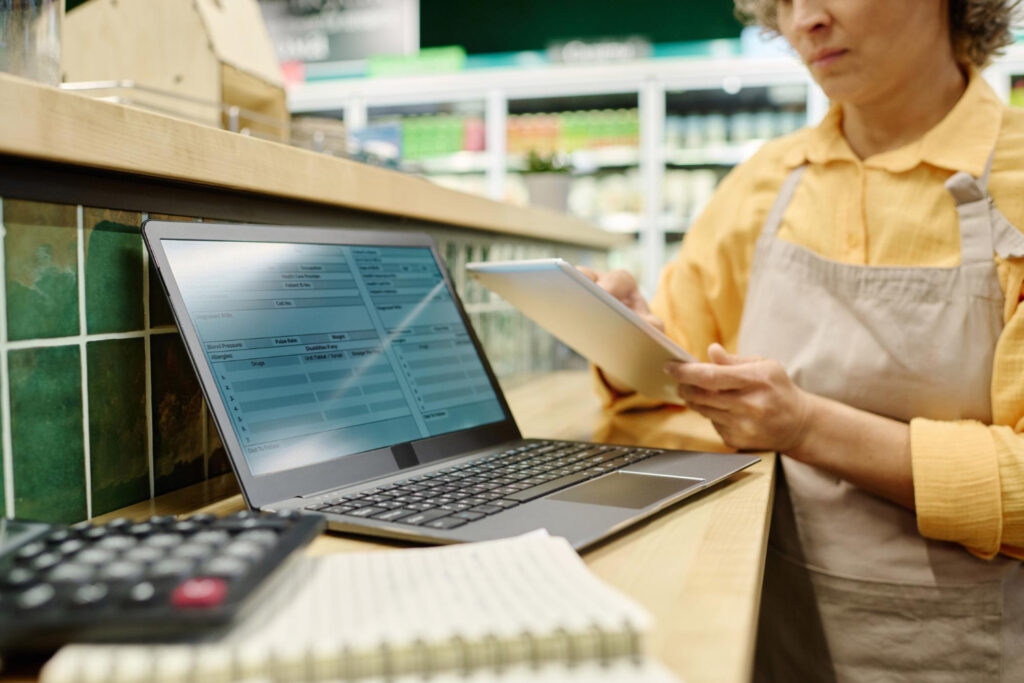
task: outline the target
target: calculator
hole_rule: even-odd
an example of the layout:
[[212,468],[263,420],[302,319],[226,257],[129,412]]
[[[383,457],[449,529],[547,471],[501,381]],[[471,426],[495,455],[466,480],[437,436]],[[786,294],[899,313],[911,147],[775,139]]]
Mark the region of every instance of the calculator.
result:
[[0,518],[0,652],[7,656],[47,653],[70,641],[105,641],[174,640],[225,626],[248,607],[258,589],[273,582],[272,578],[294,552],[308,544],[326,527],[322,517],[295,512],[267,513],[244,511],[224,518],[202,513],[188,517],[154,516],[140,522],[122,517],[100,525],[87,522],[66,526]]

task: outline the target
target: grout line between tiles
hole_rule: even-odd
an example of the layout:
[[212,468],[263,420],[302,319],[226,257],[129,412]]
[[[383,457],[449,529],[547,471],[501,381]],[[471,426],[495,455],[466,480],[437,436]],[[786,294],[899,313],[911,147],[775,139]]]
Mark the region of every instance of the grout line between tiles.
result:
[[86,519],[92,518],[92,496],[91,453],[88,397],[89,393],[87,357],[87,341],[88,335],[86,314],[85,253],[84,208],[79,204],[76,208],[77,218],[77,243],[78,289],[79,335],[78,345],[80,353],[82,418],[84,478],[86,505]]
[[75,345],[85,342],[140,338],[156,334],[171,334],[178,331],[174,326],[162,326],[149,330],[141,330],[125,332],[101,333],[51,338],[43,338],[8,342],[0,346],[8,350],[17,350]]
[[[13,518],[15,513],[15,491],[13,471],[13,456],[11,428],[10,384],[7,352],[4,348],[0,353],[0,414],[0,428],[3,445],[3,464],[5,507],[5,516]],[[0,344],[5,343],[7,338],[6,293],[6,228],[3,216],[3,201],[0,197],[0,303],[2,307],[0,314]]]

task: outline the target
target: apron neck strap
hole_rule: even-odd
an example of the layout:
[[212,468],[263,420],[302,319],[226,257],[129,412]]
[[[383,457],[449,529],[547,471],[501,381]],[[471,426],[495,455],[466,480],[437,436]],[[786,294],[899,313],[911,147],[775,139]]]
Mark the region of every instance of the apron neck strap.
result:
[[762,228],[762,237],[774,237],[777,233],[782,221],[783,215],[794,195],[797,187],[807,167],[806,163],[793,169],[786,177],[766,218]]
[[982,175],[976,179],[966,172],[957,172],[946,181],[945,185],[955,202],[958,215],[961,238],[961,263],[984,262],[991,262],[993,255],[993,239],[994,235],[993,214],[999,215],[993,206],[987,190],[995,150],[993,149],[988,158]]
[[1024,257],[1024,233],[1008,221],[989,198],[988,191],[988,183],[995,153],[995,149],[988,157],[983,174],[978,179],[977,184],[988,200],[988,207],[991,224],[991,233],[990,243],[985,245],[991,248],[987,253],[990,257],[992,248],[997,255],[1004,259]]

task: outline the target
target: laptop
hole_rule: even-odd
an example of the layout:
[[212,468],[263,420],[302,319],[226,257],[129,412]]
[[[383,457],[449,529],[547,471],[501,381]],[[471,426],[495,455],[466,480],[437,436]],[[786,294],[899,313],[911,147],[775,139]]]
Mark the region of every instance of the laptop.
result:
[[252,510],[308,510],[325,516],[332,530],[436,544],[488,540],[543,528],[582,549],[757,462],[757,456],[688,452],[523,438],[441,260],[435,243],[429,235],[392,231],[149,221],[141,229],[245,500]]

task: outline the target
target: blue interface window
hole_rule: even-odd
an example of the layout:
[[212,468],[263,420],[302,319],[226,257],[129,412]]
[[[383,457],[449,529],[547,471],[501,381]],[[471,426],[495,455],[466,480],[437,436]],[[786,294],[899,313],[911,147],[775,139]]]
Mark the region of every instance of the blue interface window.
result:
[[234,430],[253,475],[266,474],[323,462],[355,453],[500,421],[506,417],[429,248],[415,247],[380,247],[183,240],[161,241]]

